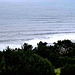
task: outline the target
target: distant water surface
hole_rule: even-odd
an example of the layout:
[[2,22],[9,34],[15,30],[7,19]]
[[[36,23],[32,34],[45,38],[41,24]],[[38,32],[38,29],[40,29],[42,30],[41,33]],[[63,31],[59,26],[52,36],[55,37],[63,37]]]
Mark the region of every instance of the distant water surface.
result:
[[44,42],[52,43],[57,41],[58,40],[69,39],[73,41],[75,41],[75,10],[70,8],[70,9],[58,7],[47,5],[32,5],[22,4],[18,3],[20,4],[12,3],[0,3],[0,50],[1,50],[5,49],[8,45],[12,48],[19,47],[24,43],[26,42],[33,45],[34,46],[36,46],[37,43],[42,40]]

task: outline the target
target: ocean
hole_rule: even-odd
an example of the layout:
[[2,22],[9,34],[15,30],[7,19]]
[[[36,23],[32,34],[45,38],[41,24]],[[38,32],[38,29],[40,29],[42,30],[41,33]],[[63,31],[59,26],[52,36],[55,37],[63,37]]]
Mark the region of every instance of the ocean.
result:
[[34,4],[29,4],[29,5],[25,3],[0,3],[0,50],[2,50],[6,48],[8,45],[11,48],[21,48],[21,46],[25,43],[27,43],[33,45],[33,47],[37,46],[37,43],[39,43],[39,41],[47,42],[48,44],[52,44],[53,42],[57,42],[58,40],[62,40],[67,39],[72,40],[74,43],[75,39],[75,9],[62,7],[55,6],[53,5],[54,6],[47,4],[49,5],[44,5],[43,3],[42,5],[36,4],[38,5]]

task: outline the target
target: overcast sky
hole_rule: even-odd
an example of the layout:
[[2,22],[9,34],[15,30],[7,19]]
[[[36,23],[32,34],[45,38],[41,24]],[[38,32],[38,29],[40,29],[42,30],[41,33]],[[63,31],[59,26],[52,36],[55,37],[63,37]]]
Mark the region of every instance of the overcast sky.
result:
[[36,2],[41,3],[39,2],[46,3],[52,3],[50,2],[56,3],[60,3],[58,4],[62,3],[60,4],[65,3],[73,3],[74,5],[75,1],[75,0],[0,0],[0,2],[27,2],[32,3],[33,2],[38,3]]
[[75,3],[75,0],[0,0],[1,1],[6,1],[4,2],[8,1],[12,2],[12,1],[16,2],[14,1],[19,2],[17,1],[23,2],[21,1],[28,2],[35,2],[40,1],[38,2],[42,1],[42,2],[46,1],[44,2],[49,1],[55,2],[53,1],[58,2],[65,2],[63,1],[67,2],[71,2],[74,1]]
[[75,8],[75,0],[0,0],[0,2],[26,2],[24,3],[28,2],[26,3],[31,3],[34,4],[32,3],[37,4],[50,4],[60,6],[64,7],[68,7]]

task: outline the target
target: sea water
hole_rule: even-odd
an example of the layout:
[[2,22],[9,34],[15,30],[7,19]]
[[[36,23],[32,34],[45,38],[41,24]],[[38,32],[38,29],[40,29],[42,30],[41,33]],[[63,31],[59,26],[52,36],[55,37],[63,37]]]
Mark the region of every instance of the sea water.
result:
[[8,46],[12,48],[20,48],[23,43],[27,43],[32,45],[35,46],[36,46],[39,41],[48,42],[46,43],[52,44],[53,42],[57,42],[59,40],[69,39],[70,40],[75,41],[75,10],[70,8],[63,8],[55,6],[47,5],[37,5],[33,4],[35,5],[29,4],[30,5],[23,3],[0,3],[0,50],[2,50],[6,48]]

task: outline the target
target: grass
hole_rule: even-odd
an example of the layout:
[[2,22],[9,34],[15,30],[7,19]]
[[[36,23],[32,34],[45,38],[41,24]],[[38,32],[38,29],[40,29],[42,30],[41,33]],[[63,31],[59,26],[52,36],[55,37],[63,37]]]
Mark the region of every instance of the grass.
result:
[[62,68],[59,68],[55,69],[55,71],[56,75],[60,75],[61,69]]

